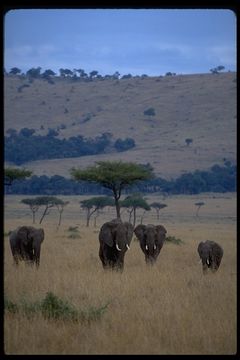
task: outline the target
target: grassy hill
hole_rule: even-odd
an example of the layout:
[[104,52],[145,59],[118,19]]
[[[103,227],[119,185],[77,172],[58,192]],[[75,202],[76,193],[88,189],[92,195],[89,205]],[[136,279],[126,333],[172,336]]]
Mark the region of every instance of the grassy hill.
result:
[[[50,84],[42,79],[37,79],[30,83],[27,79],[16,76],[5,76],[4,93],[4,125],[5,133],[10,128],[19,130],[24,127],[36,129],[36,134],[45,135],[49,128],[59,129],[59,138],[81,135],[93,138],[105,132],[113,133],[113,139],[129,137],[135,139],[136,147],[125,152],[120,153],[111,151],[105,154],[64,159],[44,160],[25,163],[23,166],[33,171],[37,175],[45,174],[51,176],[57,174],[69,177],[69,168],[74,167],[84,167],[90,165],[99,160],[113,160],[134,161],[138,163],[151,163],[157,175],[167,179],[176,177],[184,173],[198,169],[207,169],[216,163],[223,164],[224,158],[232,162],[236,162],[236,73],[230,72],[216,75],[208,74],[184,75],[113,80],[94,80],[90,82],[84,82],[58,78],[54,79],[54,84]],[[155,108],[155,116],[145,116],[144,111],[149,108]],[[194,141],[190,146],[186,145],[185,138],[190,138]]]

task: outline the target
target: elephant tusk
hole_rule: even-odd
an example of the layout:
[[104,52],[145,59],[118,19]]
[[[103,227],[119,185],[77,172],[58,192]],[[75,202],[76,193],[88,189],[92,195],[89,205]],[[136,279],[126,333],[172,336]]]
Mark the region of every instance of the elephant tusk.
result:
[[210,263],[208,258],[206,261],[207,265],[211,264]]
[[145,246],[146,250],[148,250],[148,245]]
[[126,244],[127,249],[129,250],[130,248],[128,244]]
[[116,247],[118,251],[122,251],[121,250],[118,245],[117,243],[116,246]]
[[154,245],[154,250],[157,248],[155,244]]

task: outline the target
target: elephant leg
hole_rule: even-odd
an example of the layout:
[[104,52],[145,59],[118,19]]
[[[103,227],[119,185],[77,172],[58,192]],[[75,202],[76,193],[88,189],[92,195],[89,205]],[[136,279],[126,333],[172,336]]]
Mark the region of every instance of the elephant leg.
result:
[[104,269],[108,267],[109,265],[107,260],[105,256],[104,257],[104,252],[101,246],[100,245],[99,253],[99,257],[102,263],[102,265]]
[[203,264],[202,267],[203,273],[204,275],[207,274],[208,266],[207,264]]
[[117,262],[113,263],[113,268],[117,270],[118,271],[122,272],[124,267],[124,262],[121,258],[120,261],[118,258]]
[[15,251],[13,251],[13,255],[14,265],[18,266],[19,264],[19,254]]
[[20,264],[19,263],[19,259],[21,255],[21,254],[18,248],[17,248],[13,245],[11,243],[11,250],[15,266],[16,265]]

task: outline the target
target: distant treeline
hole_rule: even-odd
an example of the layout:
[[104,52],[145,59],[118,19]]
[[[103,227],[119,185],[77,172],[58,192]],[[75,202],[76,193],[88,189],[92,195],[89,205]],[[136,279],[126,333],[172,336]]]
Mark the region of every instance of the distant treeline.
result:
[[13,162],[14,164],[19,165],[29,161],[61,158],[78,157],[88,155],[94,155],[106,152],[106,148],[110,146],[114,148],[117,151],[125,151],[135,146],[135,142],[132,138],[118,139],[114,142],[112,140],[112,133],[104,133],[101,135],[94,138],[84,138],[81,134],[75,137],[71,137],[67,139],[57,139],[58,133],[55,129],[49,129],[48,134],[44,136],[38,135],[34,135],[35,131],[34,129],[22,128],[19,133],[13,129],[8,130],[8,136],[5,136],[4,143],[5,161]]
[[[155,178],[149,181],[141,182],[128,189],[127,193],[137,192],[148,193],[161,192],[167,194],[197,194],[203,192],[218,192],[222,193],[227,192],[236,192],[236,166],[231,164],[230,162],[226,162],[225,166],[213,165],[209,171],[201,171],[197,170],[192,173],[186,173],[174,180],[169,181],[162,178]],[[14,182],[11,186],[6,186],[5,189],[6,194],[47,195],[94,195],[99,194],[106,195],[110,195],[110,192],[99,185],[85,182],[79,182],[56,175],[52,177],[44,176],[34,176],[29,179]]]

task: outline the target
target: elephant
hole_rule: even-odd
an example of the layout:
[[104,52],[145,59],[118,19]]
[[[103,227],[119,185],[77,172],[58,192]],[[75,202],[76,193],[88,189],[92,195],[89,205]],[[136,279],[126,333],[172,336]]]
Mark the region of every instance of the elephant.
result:
[[99,251],[99,256],[102,263],[104,269],[108,268],[123,271],[124,265],[124,259],[126,251],[130,248],[130,243],[132,239],[133,233],[134,228],[132,224],[128,222],[123,222],[119,219],[114,219],[110,221],[103,224],[100,230],[99,235],[99,240],[100,244]]
[[144,254],[145,254],[145,258],[146,264],[148,264],[153,265],[156,261],[158,257],[162,247],[165,240],[166,234],[167,232],[165,228],[161,225],[156,225],[148,224],[149,225],[138,224],[134,230],[134,232],[137,238],[140,242],[140,247]]
[[197,249],[199,255],[202,262],[202,266],[203,272],[205,275],[207,272],[208,268],[210,268],[212,272],[216,272],[218,269],[220,265],[223,255],[223,250],[221,246],[217,243],[213,241],[207,240],[204,242],[200,242]]
[[21,226],[16,229],[10,233],[9,237],[10,245],[14,261],[14,263],[18,266],[19,260],[23,260],[27,263],[32,265],[36,265],[38,268],[40,263],[40,258],[41,244],[44,239],[44,232],[43,228],[37,229],[31,226]]

